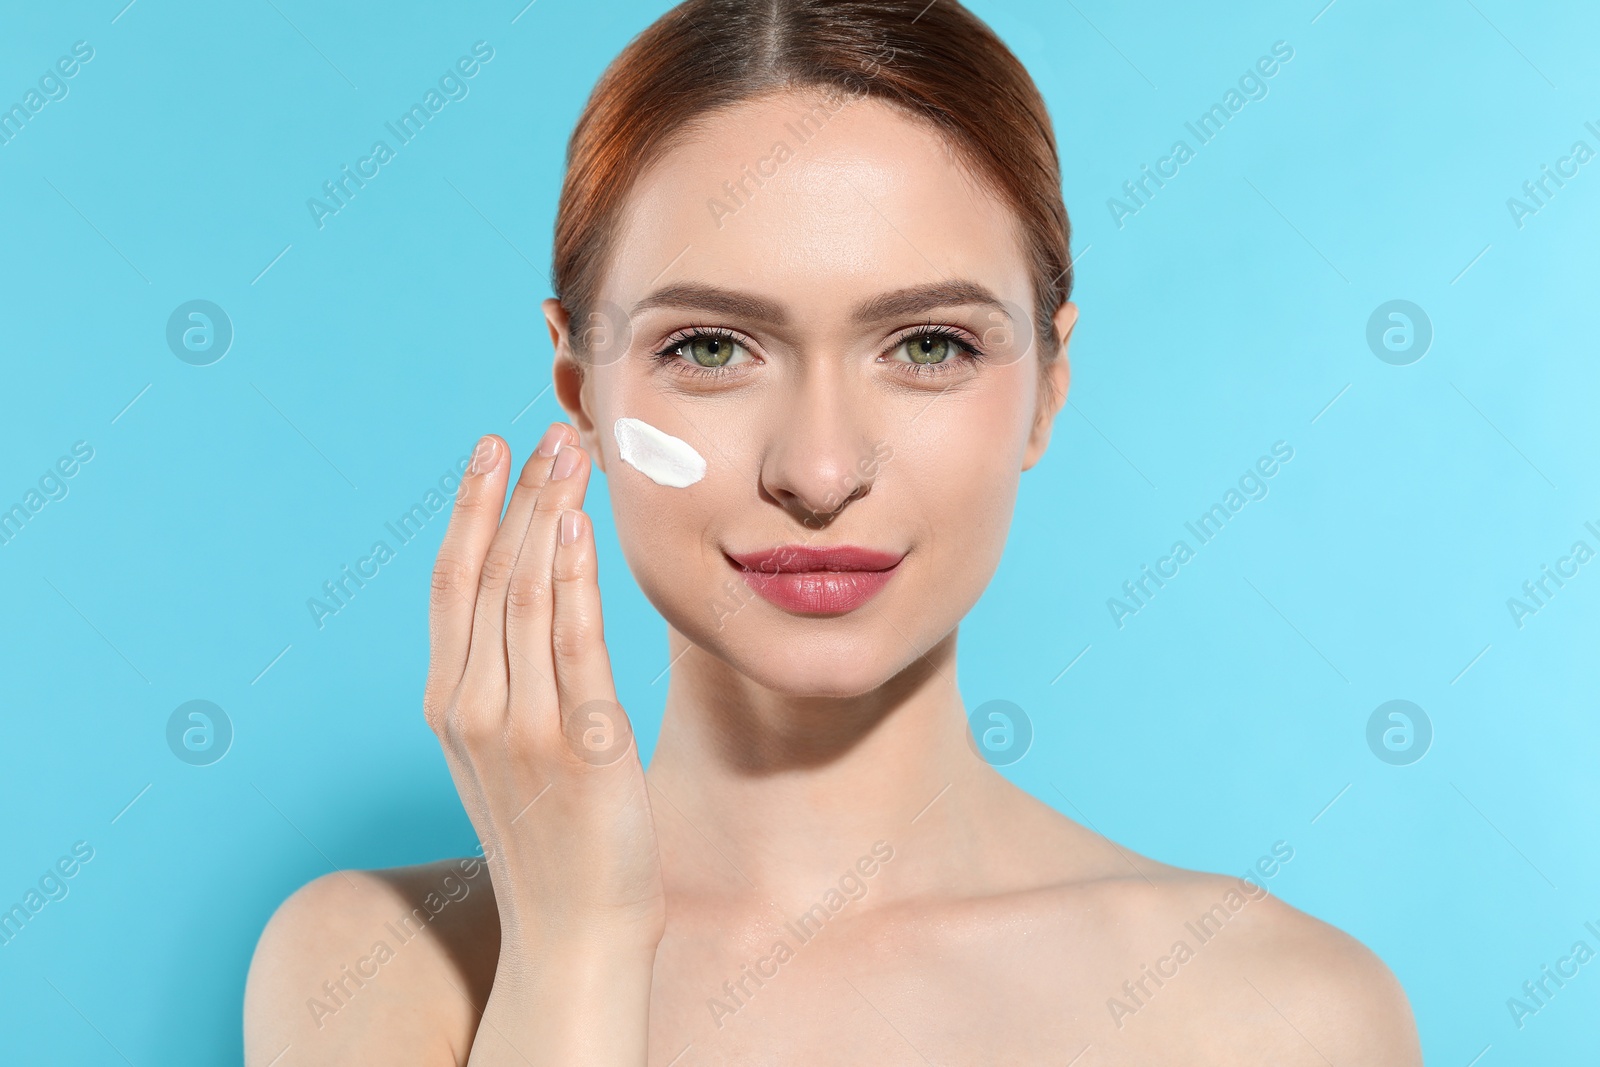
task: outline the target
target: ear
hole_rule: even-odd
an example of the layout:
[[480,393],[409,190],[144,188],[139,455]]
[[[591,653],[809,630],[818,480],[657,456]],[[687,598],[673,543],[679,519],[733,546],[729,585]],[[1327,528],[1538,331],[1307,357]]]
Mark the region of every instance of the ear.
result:
[[1070,382],[1070,366],[1068,356],[1068,346],[1078,313],[1077,306],[1069,301],[1059,307],[1053,317],[1056,335],[1059,339],[1059,348],[1050,364],[1042,373],[1043,381],[1036,414],[1024,455],[1022,470],[1027,470],[1036,464],[1046,451],[1055,418],[1065,402]]
[[589,454],[593,463],[603,472],[605,468],[605,455],[598,442],[590,392],[592,376],[585,374],[585,368],[573,352],[570,318],[567,311],[556,298],[547,298],[541,304],[550,334],[554,352],[552,371],[555,395],[579,437],[579,442]]

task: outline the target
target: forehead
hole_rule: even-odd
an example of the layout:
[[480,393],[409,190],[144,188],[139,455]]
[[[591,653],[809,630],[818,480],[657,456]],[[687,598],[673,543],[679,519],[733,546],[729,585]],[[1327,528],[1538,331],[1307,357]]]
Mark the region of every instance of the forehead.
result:
[[637,181],[623,213],[605,292],[625,306],[649,288],[689,280],[763,292],[797,308],[835,308],[881,291],[952,278],[973,278],[1025,306],[1029,283],[1018,223],[1013,213],[960,163],[943,138],[928,124],[874,99],[831,100],[812,92],[783,91],[707,115]]

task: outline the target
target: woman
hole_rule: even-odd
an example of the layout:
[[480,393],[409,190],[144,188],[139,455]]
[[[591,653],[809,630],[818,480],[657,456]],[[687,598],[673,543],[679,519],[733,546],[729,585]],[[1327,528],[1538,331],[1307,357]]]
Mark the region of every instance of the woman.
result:
[[[246,991],[247,1060],[288,1064],[1164,1063],[1412,1065],[1421,1061],[1405,995],[1383,964],[1351,938],[1279,902],[1253,882],[1176,869],[1124,850],[1011,786],[974,742],[955,680],[956,629],[998,566],[1021,473],[1041,459],[1068,385],[1071,267],[1053,131],[1033,82],[995,35],[951,0],[689,0],[635,39],[601,79],[573,135],[555,237],[555,299],[545,301],[557,394],[571,422],[554,424],[515,478],[505,441],[484,437],[464,478],[435,571],[426,705],[485,858],[319,878],[284,903],[261,938]],[[592,527],[580,510],[593,463],[608,474],[618,537],[637,581],[669,624],[671,678],[658,745],[645,775],[616,697],[603,638]]]

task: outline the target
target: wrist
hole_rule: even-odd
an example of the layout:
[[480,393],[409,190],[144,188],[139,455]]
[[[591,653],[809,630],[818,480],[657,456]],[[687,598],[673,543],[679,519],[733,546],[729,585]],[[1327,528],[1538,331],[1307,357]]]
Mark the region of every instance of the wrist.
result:
[[[474,1063],[483,1043],[483,1063],[559,1064],[563,1067],[644,1064],[646,1055],[655,945],[599,938],[503,946],[484,1020],[494,1025],[479,1029],[479,1040],[474,1045]],[[517,1061],[493,1052],[504,1044],[517,1053]]]
[[497,973],[518,982],[538,983],[549,979],[582,987],[616,985],[642,976],[647,981],[652,969],[661,935],[631,931],[608,931],[558,937],[503,938]]

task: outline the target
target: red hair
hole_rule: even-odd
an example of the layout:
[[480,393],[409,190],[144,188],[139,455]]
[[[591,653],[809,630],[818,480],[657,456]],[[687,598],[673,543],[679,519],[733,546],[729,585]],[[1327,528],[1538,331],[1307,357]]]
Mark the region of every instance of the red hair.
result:
[[589,322],[615,241],[618,217],[634,180],[705,114],[782,89],[812,89],[880,100],[932,123],[961,160],[1009,206],[1020,222],[1035,298],[1035,336],[1045,341],[1040,361],[1048,362],[1060,348],[1052,317],[1071,291],[1070,233],[1053,130],[1044,102],[1026,69],[987,25],[954,0],[688,0],[669,11],[626,46],[599,79],[572,134],[554,233],[552,287],[573,322]]

